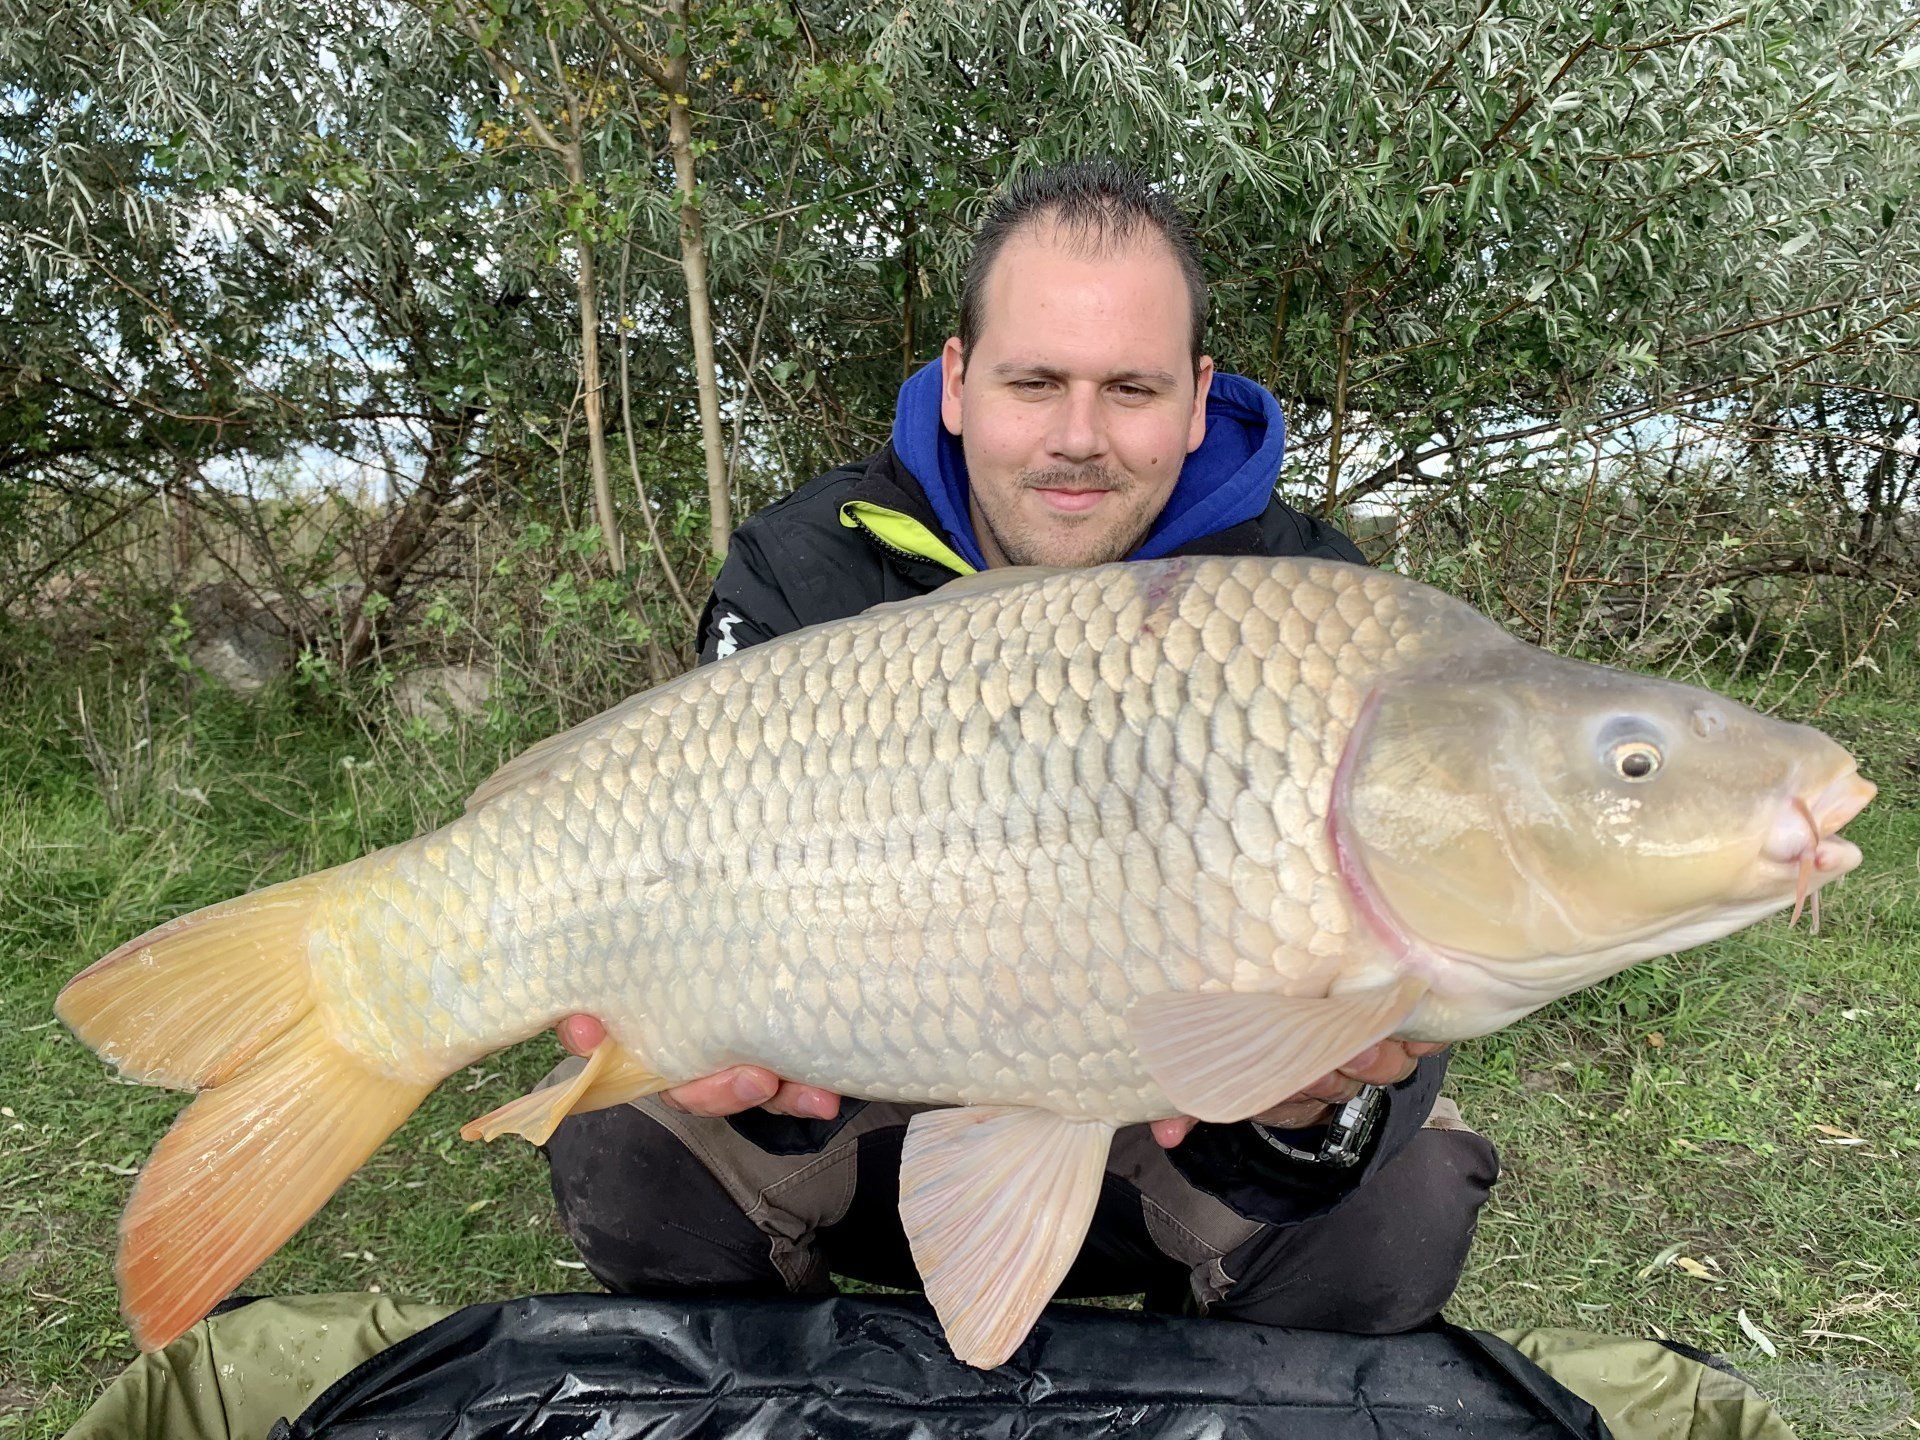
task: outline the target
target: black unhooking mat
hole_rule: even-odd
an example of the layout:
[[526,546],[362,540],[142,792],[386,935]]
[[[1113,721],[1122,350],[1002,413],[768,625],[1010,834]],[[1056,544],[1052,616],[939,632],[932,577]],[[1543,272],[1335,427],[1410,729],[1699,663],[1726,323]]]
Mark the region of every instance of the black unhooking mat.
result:
[[1168,1440],[1612,1440],[1595,1411],[1501,1340],[1444,1323],[1397,1337],[1359,1337],[1053,1306],[1008,1365],[984,1373],[953,1360],[924,1301],[911,1299],[645,1301],[622,1297],[563,1295],[470,1307],[387,1349],[329,1388],[296,1422],[275,1426],[272,1440],[585,1440],[812,1437],[830,1440],[883,1437],[1163,1437]]

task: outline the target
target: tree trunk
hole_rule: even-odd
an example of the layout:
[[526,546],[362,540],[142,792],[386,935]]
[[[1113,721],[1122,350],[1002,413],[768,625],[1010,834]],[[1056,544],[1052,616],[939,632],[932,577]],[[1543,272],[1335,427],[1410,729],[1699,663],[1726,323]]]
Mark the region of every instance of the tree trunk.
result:
[[903,281],[902,326],[902,381],[910,377],[915,369],[916,353],[916,292],[919,282],[916,247],[917,225],[917,210],[908,206],[903,217],[902,247]]
[[381,546],[349,625],[342,647],[342,670],[349,671],[364,663],[373,653],[380,607],[369,610],[368,600],[375,595],[388,602],[394,601],[413,568],[437,537],[437,524],[453,495],[471,415],[432,428],[434,448],[427,458],[419,485],[403,506],[400,514]]
[[1279,367],[1289,320],[1291,292],[1293,276],[1291,270],[1283,277],[1276,305],[1274,322],[1270,332],[1268,375],[1268,387],[1278,393],[1281,389]]
[[[602,397],[603,381],[598,344],[597,277],[594,240],[584,226],[576,234],[578,261],[576,273],[581,344],[581,373],[589,448],[590,472],[594,508],[611,568],[617,574],[625,570],[624,547],[615,512],[606,442]],[[576,137],[568,146],[565,157],[569,177],[576,186],[585,186],[585,167],[580,143]]]
[[732,535],[731,508],[719,398],[702,215],[697,202],[691,115],[686,91],[690,37],[688,0],[673,0],[672,11],[683,45],[667,66],[669,138],[680,199],[679,235],[682,265],[687,283],[689,328],[693,345],[710,512],[710,548],[716,557],[724,555]]
[[185,598],[192,559],[192,533],[186,477],[177,466],[166,484],[167,515],[170,531],[170,558],[171,580],[176,598]]

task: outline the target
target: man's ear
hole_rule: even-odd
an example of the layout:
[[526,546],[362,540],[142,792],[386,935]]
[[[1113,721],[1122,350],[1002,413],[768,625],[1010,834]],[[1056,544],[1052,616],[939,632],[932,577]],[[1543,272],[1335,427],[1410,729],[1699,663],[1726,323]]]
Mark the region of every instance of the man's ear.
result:
[[1210,356],[1202,356],[1196,371],[1196,384],[1186,452],[1191,455],[1198,448],[1204,439],[1206,431],[1206,405],[1214,370],[1214,362]]
[[964,355],[959,337],[949,337],[942,350],[942,384],[941,419],[947,432],[957,437],[961,434],[961,397],[964,380]]

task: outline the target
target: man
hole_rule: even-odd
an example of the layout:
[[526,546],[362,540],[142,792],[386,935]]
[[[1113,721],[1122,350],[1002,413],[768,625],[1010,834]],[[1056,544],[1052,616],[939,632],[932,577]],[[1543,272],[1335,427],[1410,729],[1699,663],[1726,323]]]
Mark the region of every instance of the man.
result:
[[[825,474],[752,518],[739,529],[700,624],[703,663],[793,630],[936,589],[959,573],[1012,564],[1084,565],[1178,554],[1312,555],[1365,563],[1340,533],[1286,507],[1273,494],[1285,437],[1278,405],[1259,385],[1215,370],[1203,347],[1208,295],[1192,241],[1180,216],[1133,174],[1098,165],[1065,167],[1022,180],[996,202],[978,234],[962,292],[959,334],[901,390],[891,443],[876,455]],[[1385,1334],[1428,1321],[1451,1294],[1497,1165],[1492,1147],[1436,1098],[1446,1063],[1435,1047],[1385,1041],[1254,1122],[1206,1126],[1178,1116],[1118,1133],[1090,1235],[1061,1295],[1145,1294],[1150,1306],[1273,1324]],[[559,1212],[591,1272],[615,1292],[825,1293],[833,1271],[896,1287],[917,1283],[895,1210],[902,1134],[916,1106],[852,1101],[746,1066],[641,1101],[567,1120],[547,1147]],[[560,1027],[568,1048],[584,1052],[600,1036],[596,1021],[574,1016]]]

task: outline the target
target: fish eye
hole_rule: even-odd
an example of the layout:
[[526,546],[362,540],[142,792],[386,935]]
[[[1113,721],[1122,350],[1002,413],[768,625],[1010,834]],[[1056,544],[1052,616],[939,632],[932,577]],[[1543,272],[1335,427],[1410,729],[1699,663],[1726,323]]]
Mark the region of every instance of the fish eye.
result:
[[1661,767],[1663,756],[1659,747],[1648,740],[1627,740],[1614,745],[1609,752],[1608,761],[1619,776],[1630,781],[1641,781],[1651,778]]

